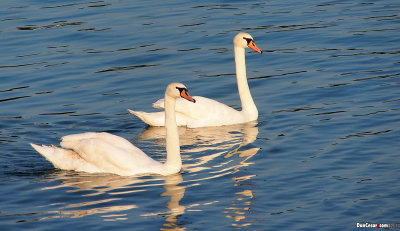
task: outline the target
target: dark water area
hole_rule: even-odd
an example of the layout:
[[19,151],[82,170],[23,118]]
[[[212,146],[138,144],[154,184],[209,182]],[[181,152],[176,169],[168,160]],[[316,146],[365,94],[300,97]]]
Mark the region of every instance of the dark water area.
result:
[[[396,1],[223,1],[219,2],[147,1],[6,1],[1,1],[0,16],[0,182],[0,230],[206,230],[372,230],[357,228],[357,224],[400,224],[400,64],[400,3]],[[241,107],[236,85],[232,39],[240,30],[250,33],[264,53],[246,52],[247,74],[252,95],[259,111],[258,122],[231,126],[190,129],[179,127],[183,170],[179,175],[126,177],[107,174],[91,174],[58,170],[31,148],[28,143],[57,145],[63,135],[91,131],[104,131],[124,137],[155,159],[165,161],[165,136],[163,128],[150,127],[129,113],[127,108],[153,112],[152,103],[161,98],[168,83],[179,81],[187,86],[191,94],[212,98],[237,109]]]

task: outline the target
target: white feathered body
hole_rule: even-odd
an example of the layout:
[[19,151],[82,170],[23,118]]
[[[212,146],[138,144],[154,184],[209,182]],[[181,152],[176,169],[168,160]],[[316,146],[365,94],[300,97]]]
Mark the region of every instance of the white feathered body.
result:
[[111,173],[119,175],[126,176],[145,174],[152,174],[169,175],[177,173],[181,170],[182,164],[180,152],[179,136],[175,119],[175,105],[176,99],[181,97],[194,103],[195,101],[188,93],[187,88],[181,83],[172,83],[168,85],[165,93],[166,103],[165,117],[166,133],[166,147],[167,157],[164,164],[154,160],[132,144],[127,140],[121,137],[104,132],[99,133],[91,132],[63,136],[60,144],[62,148],[51,146],[31,144],[31,146],[43,156],[57,168],[68,170],[72,170],[93,173]]
[[[240,33],[234,37],[234,50],[238,91],[241,103],[242,110],[238,111],[226,105],[215,100],[199,96],[192,97],[196,100],[196,105],[191,104],[181,99],[177,99],[175,108],[176,112],[176,120],[178,126],[186,126],[190,128],[205,127],[229,125],[244,123],[257,120],[258,118],[258,110],[252,98],[248,84],[246,75],[245,54],[245,48],[249,47],[262,54],[262,52],[255,44],[251,36],[246,33]],[[164,118],[165,118],[164,112],[152,112],[134,111],[128,109],[129,112],[135,115],[143,121],[151,126],[165,126]],[[164,109],[164,99],[161,99],[153,104],[153,107],[160,109]]]
[[[246,120],[247,121],[252,121],[257,119],[257,117],[251,118],[251,115],[246,114],[236,110],[224,104],[212,99],[200,96],[195,96],[193,97],[196,101],[195,107],[194,104],[186,101],[186,100],[177,99],[177,103],[175,107],[177,118],[178,126],[186,126],[190,128],[213,126],[219,126],[236,124]],[[164,109],[164,99],[160,99],[153,104],[153,107],[160,109]],[[162,122],[157,126],[164,126],[163,120],[161,118],[160,122]]]
[[56,167],[61,169],[87,172],[92,173],[111,173],[125,176],[150,173],[161,174],[159,170],[163,169],[163,164],[154,160],[148,156],[142,151],[125,139],[105,132],[99,133],[90,132],[86,133],[70,135],[62,137],[61,148],[53,146],[40,145],[31,144],[33,148],[37,151]]

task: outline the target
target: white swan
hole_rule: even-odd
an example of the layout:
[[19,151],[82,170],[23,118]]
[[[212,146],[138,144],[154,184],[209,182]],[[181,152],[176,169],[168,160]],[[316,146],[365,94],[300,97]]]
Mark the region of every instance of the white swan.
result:
[[176,99],[181,97],[192,102],[196,102],[188,93],[187,89],[182,83],[170,83],[166,89],[165,96],[165,104],[166,143],[167,161],[163,164],[154,160],[124,138],[104,132],[100,133],[91,132],[79,134],[70,135],[62,137],[61,148],[50,146],[31,144],[31,146],[53,164],[56,168],[94,173],[111,173],[120,175],[153,174],[169,175],[179,172],[182,165],[180,153],[179,137],[175,117],[175,107]]
[[[183,100],[177,100],[176,109],[176,119],[178,126],[186,126],[190,128],[229,125],[243,123],[257,120],[258,116],[258,110],[252,98],[249,88],[246,75],[245,54],[245,48],[248,47],[259,53],[263,53],[256,45],[251,35],[247,33],[239,33],[233,38],[236,69],[236,73],[238,90],[242,106],[242,111],[238,111],[226,105],[212,99],[199,96],[192,97],[197,101],[195,106]],[[152,126],[164,126],[164,112],[151,112],[135,111],[128,109],[129,112],[135,115],[144,122]],[[164,99],[160,99],[152,105],[156,108],[164,109]]]

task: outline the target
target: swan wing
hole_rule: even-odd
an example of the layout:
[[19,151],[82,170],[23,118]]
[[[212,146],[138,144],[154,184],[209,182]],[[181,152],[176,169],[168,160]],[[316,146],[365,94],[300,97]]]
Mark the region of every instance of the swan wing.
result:
[[103,171],[123,175],[128,175],[147,172],[156,167],[160,167],[162,164],[154,160],[147,155],[124,138],[103,132],[104,133],[86,133],[64,136],[62,139],[61,146],[72,150],[79,154],[79,156],[87,162],[90,163]]
[[[212,114],[214,114],[218,117],[222,115],[227,114],[238,112],[238,111],[224,104],[212,99],[200,96],[195,96],[193,97],[197,102],[194,104],[186,100],[179,98],[176,101],[175,111],[193,119],[199,119],[203,118],[208,117]],[[153,102],[153,107],[160,109],[164,109],[164,99],[160,99],[154,103]]]
[[[179,99],[176,100],[176,105],[175,109],[178,113],[186,118],[188,127],[220,126],[243,122],[243,114],[236,110],[224,104],[212,99],[200,96],[194,96],[193,98],[197,101],[194,104],[185,100]],[[164,109],[164,99],[160,99],[153,104],[154,108]]]
[[127,140],[121,137],[105,132],[99,132],[101,133],[95,132],[88,132],[84,133],[76,134],[69,135],[62,137],[62,142],[74,142],[87,139],[95,139],[101,141],[108,142],[114,144],[114,145],[127,150],[131,150],[136,152],[140,152],[144,153],[142,151]]

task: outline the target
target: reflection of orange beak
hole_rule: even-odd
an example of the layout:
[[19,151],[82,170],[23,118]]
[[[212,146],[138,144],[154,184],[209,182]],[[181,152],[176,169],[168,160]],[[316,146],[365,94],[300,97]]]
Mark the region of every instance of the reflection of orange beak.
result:
[[194,103],[196,102],[195,99],[194,99],[191,97],[186,89],[182,90],[180,94],[182,98],[188,99],[187,100],[192,102]]
[[255,41],[251,41],[250,43],[249,41],[248,47],[261,54],[262,54],[262,51],[258,48],[254,42]]

